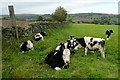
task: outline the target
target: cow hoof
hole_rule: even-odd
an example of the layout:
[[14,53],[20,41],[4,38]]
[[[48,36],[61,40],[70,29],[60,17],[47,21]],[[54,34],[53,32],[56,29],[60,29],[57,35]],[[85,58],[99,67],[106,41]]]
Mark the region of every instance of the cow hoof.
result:
[[57,67],[55,67],[55,70],[61,70],[61,68]]
[[24,51],[21,52],[24,53]]
[[69,68],[69,65],[65,65],[67,66],[64,66],[64,70],[65,69]]

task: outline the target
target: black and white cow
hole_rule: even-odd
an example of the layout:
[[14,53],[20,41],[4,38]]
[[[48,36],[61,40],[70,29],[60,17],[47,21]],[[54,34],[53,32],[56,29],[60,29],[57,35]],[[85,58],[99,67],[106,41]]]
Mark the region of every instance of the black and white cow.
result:
[[[65,49],[74,49],[74,48],[77,44],[76,45],[76,40],[74,36],[70,36],[70,39],[69,39],[64,43]],[[55,50],[59,50],[61,46],[60,44],[59,46],[57,46]]]
[[[60,50],[61,46],[61,45],[65,47],[63,48],[66,49],[73,49],[72,42],[71,40],[67,40],[64,44],[60,44],[59,46],[57,46],[55,50],[58,51],[56,50]],[[71,51],[71,55],[74,55],[76,53],[73,51]]]
[[34,42],[29,40],[25,42],[22,42],[21,46],[20,44],[20,50],[23,54],[25,51],[33,50],[34,48],[33,43]]
[[87,55],[87,52],[88,50],[93,51],[100,51],[102,57],[105,58],[105,39],[99,38],[85,37],[83,38],[76,38],[76,44],[78,44],[74,49],[78,50],[76,49],[83,47],[85,50],[85,55]]
[[64,44],[60,43],[60,45],[56,47],[55,51],[56,50],[60,50],[61,46],[64,46],[64,49],[70,49],[71,45],[70,47],[70,40],[67,40]]
[[105,32],[107,40],[109,40],[111,35],[112,32],[113,34],[113,30],[106,30],[106,34]]
[[37,33],[34,37],[35,42],[36,41],[43,40],[45,35],[46,37],[47,35],[47,33],[45,32],[40,32],[42,33]]
[[69,67],[70,59],[70,50],[69,49],[65,49],[65,48],[64,44],[61,44],[60,50],[56,50],[49,53],[45,59],[45,63],[50,65],[51,67],[52,68],[56,70],[61,70],[63,68],[67,69]]
[[70,36],[69,45],[70,45],[70,49],[74,49],[78,44],[76,41],[76,38],[74,36]]

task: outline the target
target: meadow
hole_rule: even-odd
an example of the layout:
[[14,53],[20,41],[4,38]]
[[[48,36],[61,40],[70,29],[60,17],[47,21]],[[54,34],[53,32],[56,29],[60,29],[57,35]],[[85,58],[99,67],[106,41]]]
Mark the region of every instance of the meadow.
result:
[[[19,40],[14,40],[13,38],[12,45],[13,46],[10,46],[6,43],[4,39],[3,38],[2,55],[2,71],[3,69],[2,76],[4,78],[118,78],[118,26],[116,25],[109,25],[89,24],[76,24],[70,23],[72,24],[66,24],[65,26],[56,28],[54,29],[50,29],[44,30],[47,32],[48,36],[45,37],[44,41],[33,42],[34,44],[35,49],[32,51],[23,53],[19,52],[19,45],[20,45],[22,41],[24,41],[29,40],[27,39],[33,40],[33,36],[34,34],[29,37]],[[106,57],[104,60],[101,56],[100,53],[94,53],[94,54],[90,52],[89,51],[87,56],[84,56],[84,49],[82,48],[78,50],[73,50],[77,53],[75,55],[71,55],[71,60],[70,67],[67,69],[63,69],[59,71],[56,71],[50,68],[50,66],[44,63],[44,60],[48,53],[53,50],[61,43],[63,43],[67,41],[71,35],[73,35],[78,38],[84,37],[85,36],[96,37],[105,38],[105,31],[111,29],[115,32],[112,35],[110,40],[106,40],[105,49],[105,53]]]

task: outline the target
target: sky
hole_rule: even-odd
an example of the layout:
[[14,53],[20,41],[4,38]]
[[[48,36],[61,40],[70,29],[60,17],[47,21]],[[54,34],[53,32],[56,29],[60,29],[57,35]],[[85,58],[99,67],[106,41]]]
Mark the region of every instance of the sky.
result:
[[55,9],[60,6],[67,10],[68,14],[81,13],[101,13],[114,14],[118,14],[118,4],[119,0],[0,0],[1,4],[0,2],[0,12],[3,12],[0,14],[9,14],[8,7],[8,5],[13,5],[14,7],[15,14],[51,14],[56,11],[55,10]]

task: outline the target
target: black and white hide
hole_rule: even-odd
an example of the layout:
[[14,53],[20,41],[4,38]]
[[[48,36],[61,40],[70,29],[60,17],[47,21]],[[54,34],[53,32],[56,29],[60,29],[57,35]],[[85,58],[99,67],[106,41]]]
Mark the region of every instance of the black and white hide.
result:
[[47,35],[47,33],[45,32],[40,32],[42,33],[37,33],[34,37],[35,42],[36,41],[43,40],[45,35],[46,37]]
[[83,47],[85,51],[85,55],[87,55],[87,51],[89,50],[90,51],[94,51],[92,52],[96,51],[100,51],[102,57],[105,58],[105,39],[99,38],[85,37],[83,38],[78,38],[76,39],[76,43],[78,43],[78,45],[73,49],[77,49]]
[[56,50],[49,53],[45,59],[45,63],[51,66],[51,68],[55,69],[56,70],[61,70],[63,68],[67,69],[69,67],[70,59],[70,50],[68,49],[64,49],[65,47],[61,44],[62,45],[60,49],[61,50]]
[[20,50],[23,54],[25,51],[33,50],[34,48],[33,43],[34,42],[29,40],[25,42],[23,42],[20,46]]
[[63,47],[64,45],[64,49],[70,49],[71,45],[70,47],[70,40],[66,40],[68,41],[63,44],[61,42],[60,45],[56,47],[55,51],[56,50],[60,50],[62,45]]
[[[74,48],[77,44],[76,45],[76,40],[74,36],[70,36],[70,40],[69,38],[64,44],[65,49],[74,49]],[[60,44],[59,46],[57,46],[55,50],[59,50],[61,46]]]
[[107,40],[109,40],[111,35],[112,32],[113,34],[113,30],[106,30],[106,34],[105,32]]
[[68,43],[69,43],[70,47],[70,49],[74,49],[78,44],[76,41],[76,38],[74,36],[70,36],[70,39]]
[[[64,49],[73,49],[72,42],[71,40],[67,40],[64,44],[59,44],[61,45],[57,46],[55,50],[60,50],[61,46],[64,46]],[[73,51],[71,51],[71,55],[74,55],[76,53]]]

